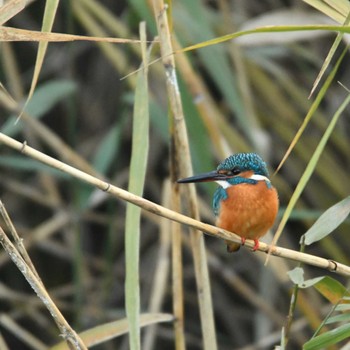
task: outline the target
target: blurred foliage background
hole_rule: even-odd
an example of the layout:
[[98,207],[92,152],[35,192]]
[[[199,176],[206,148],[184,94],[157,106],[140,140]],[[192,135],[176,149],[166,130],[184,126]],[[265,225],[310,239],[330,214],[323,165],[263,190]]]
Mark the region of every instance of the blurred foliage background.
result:
[[[235,152],[256,151],[269,163],[271,175],[278,165],[307,113],[314,98],[308,96],[335,37],[335,33],[312,31],[247,35],[228,42],[176,55],[179,81],[195,173],[212,170],[225,157]],[[14,121],[30,89],[38,44],[34,42],[5,42],[1,43],[0,79],[4,89],[0,103],[0,128],[2,132],[85,171],[107,179],[121,188],[127,188],[132,138],[132,118],[136,77],[133,73],[141,63],[138,44],[113,44],[78,41],[49,44],[37,87],[22,119],[15,126]],[[125,317],[124,298],[125,263],[124,242],[125,204],[1,146],[0,167],[0,195],[46,286],[65,316],[78,331],[108,321]],[[268,267],[263,266],[264,256],[242,249],[238,254],[230,255],[220,240],[206,237],[218,344],[218,349],[270,349],[279,342],[281,329],[288,313],[292,284],[285,273],[296,264],[273,258]],[[312,24],[336,23],[301,0],[240,1],[236,0],[177,0],[169,7],[175,47],[180,48],[237,31],[265,25]],[[324,210],[349,195],[349,116],[347,111],[339,121],[308,185],[297,204],[279,242],[282,246],[298,250],[300,237]],[[157,36],[151,1],[60,0],[52,31],[58,33],[138,39],[139,21],[146,21],[150,40]],[[347,53],[332,85],[282,169],[271,179],[279,192],[282,213],[323,133],[346,93],[336,80],[350,87],[349,53]],[[31,335],[48,346],[58,342],[57,331],[48,314],[5,253],[0,251],[0,310]],[[169,132],[164,70],[159,61],[149,66],[150,124],[150,144],[144,197],[162,204],[164,182],[169,174]],[[148,311],[153,296],[157,269],[163,256],[159,253],[166,246],[166,284],[161,301],[161,311],[171,312],[172,302],[169,268],[169,238],[159,235],[160,218],[143,213],[140,248],[141,290],[141,310]],[[328,310],[328,303],[314,291],[310,289],[300,291],[290,348],[299,348],[313,333]],[[186,233],[184,239],[185,332],[187,349],[201,349],[202,345],[193,264]],[[349,225],[347,221],[331,236],[308,248],[307,252],[349,264]],[[30,1],[26,8],[5,24],[12,27],[41,31],[45,1]],[[0,331],[10,349],[33,349],[28,339],[22,337],[0,317]],[[171,324],[158,325],[155,340],[142,348],[161,349],[173,348],[174,338]],[[211,200],[215,185],[198,186],[203,221],[213,223]],[[128,348],[127,336],[122,336],[96,349]],[[320,276],[324,271],[307,268],[308,277]],[[152,52],[153,59],[159,57],[159,47],[155,42]],[[339,53],[349,39],[344,37]]]

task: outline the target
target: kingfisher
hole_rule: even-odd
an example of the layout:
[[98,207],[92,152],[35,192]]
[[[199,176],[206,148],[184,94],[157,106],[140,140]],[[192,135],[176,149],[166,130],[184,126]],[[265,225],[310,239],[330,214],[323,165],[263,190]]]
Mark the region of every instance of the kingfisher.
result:
[[254,153],[238,153],[228,157],[213,171],[178,180],[177,183],[209,182],[214,181],[219,185],[214,194],[213,199],[213,208],[215,216],[217,217],[216,226],[229,231],[235,233],[241,237],[241,244],[227,241],[227,252],[235,252],[245,243],[246,239],[254,240],[253,252],[259,248],[259,239],[266,234],[268,230],[272,227],[276,218],[279,206],[279,202],[277,190],[272,186],[266,164],[258,154]]

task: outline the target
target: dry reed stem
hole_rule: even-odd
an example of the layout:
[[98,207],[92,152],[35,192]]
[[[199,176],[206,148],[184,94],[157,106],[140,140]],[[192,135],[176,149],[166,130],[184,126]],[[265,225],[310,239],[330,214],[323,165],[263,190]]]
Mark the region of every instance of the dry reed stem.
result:
[[[0,133],[0,143],[18,151],[51,167],[59,170],[112,195],[122,200],[127,201],[144,209],[154,214],[199,230],[209,235],[236,243],[241,243],[241,237],[233,233],[199,221],[166,208],[162,206],[117,187],[79,170],[28,146],[26,142],[22,143],[12,138]],[[283,258],[300,262],[328,270],[344,276],[350,276],[350,267],[335,261],[304,253],[276,246],[272,250],[271,254]],[[268,244],[261,242],[258,250],[267,253],[270,248]],[[248,239],[244,247],[254,248],[254,241]]]
[[[171,53],[174,51],[172,45],[171,32],[166,11],[167,7],[163,0],[153,0],[153,6],[156,19],[163,65],[165,70],[167,93],[169,101],[171,133],[171,146],[172,174],[173,177],[178,174],[182,177],[190,176],[193,172],[186,126],[179,87],[178,83],[174,57]],[[198,299],[203,343],[203,348],[207,350],[217,350],[216,334],[209,273],[205,247],[204,238],[200,231],[192,228],[190,232],[192,255],[193,256]],[[193,183],[188,188],[187,196],[182,198],[192,217],[199,219],[199,212],[196,191]],[[174,196],[180,203],[179,190],[179,186],[173,185]],[[176,343],[176,348],[180,350],[184,348],[184,343]]]
[[138,44],[142,41],[133,39],[111,38],[106,37],[84,36],[67,34],[57,33],[49,33],[23,29],[0,26],[0,41],[4,42],[11,41],[9,42],[24,41],[53,42],[87,41],[99,42],[118,43],[133,43]]
[[[162,306],[164,302],[167,292],[170,269],[170,252],[171,238],[169,233],[171,231],[170,227],[173,222],[169,221],[162,217],[159,223],[160,234],[159,239],[159,245],[157,255],[157,259],[155,263],[155,271],[152,283],[152,290],[150,294],[150,299],[148,313],[158,313],[162,311]],[[157,337],[159,332],[157,323],[153,325],[148,327],[144,330],[144,334],[142,346],[142,350],[154,350]],[[162,203],[167,206],[170,202],[170,181],[166,180],[163,185],[162,196]],[[178,323],[178,315],[174,312],[174,324]]]
[[[78,335],[70,326],[53,301],[47,291],[40,279],[23,258],[20,253],[7,236],[0,226],[0,243],[11,258],[11,259],[23,275],[29,284],[47,308],[60,331],[62,336],[67,343],[70,349],[83,350],[88,350]],[[0,207],[4,205],[0,202]],[[4,213],[4,207],[2,211]]]
[[[6,329],[13,334],[19,339],[30,348],[37,350],[47,350],[47,345],[42,342],[42,341],[35,337],[27,330],[12,318],[3,312],[0,316],[0,324],[2,328]],[[0,342],[0,349],[3,350],[7,349],[6,347],[2,347]]]

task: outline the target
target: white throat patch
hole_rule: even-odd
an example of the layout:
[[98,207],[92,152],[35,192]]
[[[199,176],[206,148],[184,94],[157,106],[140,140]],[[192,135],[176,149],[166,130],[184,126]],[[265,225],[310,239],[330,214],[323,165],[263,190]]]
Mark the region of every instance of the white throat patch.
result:
[[224,187],[222,188],[226,189],[232,185],[228,182],[223,180],[219,180],[214,182],[218,183],[221,187]]

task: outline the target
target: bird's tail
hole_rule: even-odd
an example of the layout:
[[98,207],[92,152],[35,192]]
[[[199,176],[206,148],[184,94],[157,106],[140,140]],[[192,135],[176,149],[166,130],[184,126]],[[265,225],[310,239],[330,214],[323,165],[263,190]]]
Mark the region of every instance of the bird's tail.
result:
[[231,253],[236,252],[240,249],[241,245],[242,244],[236,243],[234,243],[230,241],[226,241],[227,245],[227,252]]

